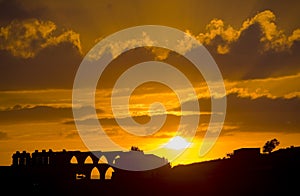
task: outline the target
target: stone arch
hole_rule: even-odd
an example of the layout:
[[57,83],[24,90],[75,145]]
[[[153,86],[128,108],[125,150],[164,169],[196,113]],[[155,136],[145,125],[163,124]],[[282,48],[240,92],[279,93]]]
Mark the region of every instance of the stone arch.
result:
[[84,163],[85,164],[93,164],[93,161],[90,155],[86,157]]
[[111,180],[114,172],[114,169],[111,167],[109,167],[106,171],[105,175],[105,179],[107,180]]
[[93,167],[93,169],[91,171],[90,175],[90,179],[93,179],[100,180],[100,173],[97,167]]
[[108,164],[108,161],[105,155],[102,155],[99,159],[98,164]]

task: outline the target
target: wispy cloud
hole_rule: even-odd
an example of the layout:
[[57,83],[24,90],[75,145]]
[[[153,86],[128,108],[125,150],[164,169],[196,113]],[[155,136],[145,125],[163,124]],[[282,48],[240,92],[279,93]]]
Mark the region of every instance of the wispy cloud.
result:
[[225,83],[227,94],[231,94],[236,93],[241,97],[250,97],[251,99],[255,99],[261,97],[267,97],[272,99],[279,98],[284,98],[289,99],[295,97],[299,97],[300,93],[300,73],[296,74],[287,76],[277,77],[273,77],[261,79],[257,79],[238,81],[226,81]]
[[9,124],[13,122],[28,122],[26,123],[35,122],[42,122],[40,121],[46,122],[57,121],[65,119],[70,119],[73,117],[72,114],[72,109],[70,108],[57,108],[46,106],[24,107],[23,107],[19,105],[16,105],[12,108],[11,108],[4,110],[0,110],[0,121],[3,125],[4,123]]
[[66,42],[70,43],[77,48],[80,53],[82,53],[82,49],[80,41],[80,37],[78,33],[77,33],[72,30],[58,30],[56,24],[51,21],[46,21],[35,19],[28,19],[24,20],[14,20],[8,25],[0,28],[0,49],[5,50],[11,52],[15,56],[23,58],[31,58],[35,56],[39,51],[47,47],[51,46],[55,46],[61,43]]

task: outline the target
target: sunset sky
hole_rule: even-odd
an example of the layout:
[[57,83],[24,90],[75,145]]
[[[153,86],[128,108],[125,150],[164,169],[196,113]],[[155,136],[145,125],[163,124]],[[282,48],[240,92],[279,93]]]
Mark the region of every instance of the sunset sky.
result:
[[[145,83],[134,90],[130,100],[130,113],[135,120],[140,123],[148,122],[149,116],[148,110],[151,103],[159,101],[163,104],[168,112],[165,124],[159,131],[152,135],[144,137],[131,135],[119,127],[110,107],[110,97],[113,86],[120,75],[130,67],[145,61],[162,61],[175,67],[186,75],[195,88],[201,110],[199,126],[190,146],[181,156],[174,160],[173,165],[190,163],[224,157],[235,149],[243,147],[262,147],[266,141],[276,138],[281,142],[278,148],[300,145],[300,120],[299,116],[300,106],[300,1],[288,0],[250,0],[246,1],[234,0],[225,1],[219,0],[176,0],[154,1],[130,0],[54,1],[0,0],[0,165],[10,165],[12,153],[25,150],[32,153],[34,150],[51,149],[55,151],[68,150],[88,150],[81,139],[75,126],[72,110],[72,87],[77,70],[85,56],[95,44],[111,34],[126,28],[142,25],[162,25],[176,28],[191,35],[206,47],[216,62],[222,74],[226,90],[227,104],[226,118],[220,136],[211,150],[204,157],[199,157],[199,149],[209,123],[211,98],[205,81],[189,61],[174,52],[161,48],[140,48],[128,51],[115,59],[106,69],[100,79],[95,98],[98,118],[110,138],[121,146],[129,150],[131,146],[137,146],[141,149],[147,151],[164,144],[175,135],[181,115],[179,102],[172,89],[158,83]],[[167,157],[177,149],[169,145],[170,149],[158,155]],[[179,143],[185,138],[176,138]]]

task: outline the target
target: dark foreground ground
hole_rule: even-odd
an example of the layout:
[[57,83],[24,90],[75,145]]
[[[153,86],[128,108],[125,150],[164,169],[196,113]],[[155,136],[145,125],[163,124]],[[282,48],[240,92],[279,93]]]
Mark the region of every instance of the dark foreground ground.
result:
[[182,165],[171,168],[167,167],[155,171],[141,172],[123,172],[123,174],[114,176],[111,180],[90,180],[86,179],[76,180],[66,180],[63,175],[57,174],[50,174],[45,172],[43,177],[36,178],[33,174],[26,172],[22,169],[9,166],[3,166],[0,168],[1,186],[1,195],[104,195],[300,195],[300,147],[281,149],[269,154],[261,154],[258,156],[233,156],[230,158],[215,160],[187,165]]

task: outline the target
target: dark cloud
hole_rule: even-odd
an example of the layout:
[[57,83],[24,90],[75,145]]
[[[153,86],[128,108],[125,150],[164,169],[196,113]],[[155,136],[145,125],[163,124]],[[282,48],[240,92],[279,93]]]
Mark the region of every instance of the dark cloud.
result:
[[21,0],[0,0],[0,24],[5,25],[6,25],[11,22],[10,21],[18,19],[22,19],[33,18],[43,15],[45,9],[46,8],[41,6],[29,9],[26,5],[26,2]]
[[[239,127],[226,131],[238,131],[261,132],[278,132],[289,133],[300,132],[300,123],[299,119],[300,103],[300,99],[296,97],[289,99],[280,98],[272,99],[266,97],[262,97],[255,99],[244,97],[240,97],[236,94],[231,94],[227,96],[227,106],[225,124],[235,127]],[[201,112],[211,112],[210,103],[210,99],[200,99],[199,101],[200,107]],[[210,116],[204,116],[204,118],[208,118]],[[189,105],[189,102],[184,103]]]
[[238,41],[232,44],[230,52],[226,54],[220,54],[215,51],[215,46],[206,46],[211,53],[219,67],[224,79],[234,80],[253,79],[257,78],[276,77],[288,75],[293,75],[296,73],[300,72],[300,67],[298,66],[300,63],[300,55],[299,57],[300,50],[299,41],[294,42],[292,47],[289,49],[281,51],[275,51],[271,50],[262,52],[263,45],[260,41],[261,35],[262,33],[259,25],[255,24],[250,26],[247,30],[243,31]]
[[300,58],[298,54],[300,53],[299,38],[300,28],[294,28],[291,32],[287,33],[277,23],[276,13],[269,10],[265,10],[260,12],[244,21],[240,28],[234,28],[220,19],[214,19],[208,24],[206,32],[200,33],[197,37],[208,49],[216,61],[225,79],[234,80],[274,77],[290,75],[300,72]]
[[77,48],[80,53],[82,53],[81,43],[79,34],[72,30],[68,30],[58,29],[55,23],[51,21],[46,21],[34,18],[30,19],[22,20],[13,20],[9,25],[1,27],[0,34],[0,49],[2,50],[11,52],[15,57],[20,57],[26,59],[35,57],[42,49],[51,46],[55,46],[65,42],[71,43]]
[[34,106],[36,107],[29,108],[25,107],[25,108],[14,107],[13,109],[4,110],[0,111],[0,120],[3,124],[5,123],[24,122],[28,123],[32,122],[43,121],[48,121],[46,122],[61,120],[67,118],[72,118],[72,112],[71,108],[55,108],[47,106]]
[[[280,98],[272,99],[265,97],[261,97],[254,99],[247,97],[240,97],[236,94],[231,94],[227,96],[227,108],[226,112],[225,125],[222,131],[223,134],[234,133],[235,131],[258,132],[271,132],[294,133],[300,133],[300,123],[298,114],[300,110],[300,99],[296,97],[289,99]],[[200,120],[199,125],[202,126],[208,125],[210,119],[211,105],[210,99],[203,99],[199,99],[200,109],[204,114],[200,116]],[[118,126],[115,118],[102,118],[100,119],[88,119],[77,122],[85,125],[89,125],[99,120],[103,126],[109,127]],[[180,120],[180,116],[168,114],[165,126],[167,132],[172,132],[176,131]],[[151,117],[144,115],[146,116],[134,116],[133,119],[138,122],[143,123],[147,122]],[[120,119],[121,124],[126,125],[128,118]],[[72,124],[75,122],[73,121],[67,121],[66,124]],[[207,131],[202,128],[200,126],[201,131]],[[189,102],[186,102],[187,107],[188,109]],[[180,108],[175,108],[177,112]],[[215,103],[219,103],[217,99]]]
[[[235,38],[223,38],[225,33],[215,36],[206,46],[211,53],[218,65],[224,78],[230,80],[238,80],[293,75],[300,72],[300,56],[299,58],[300,48],[297,33],[288,35],[282,34],[280,30],[276,29],[277,37],[274,38],[278,39],[285,36],[285,41],[282,47],[287,47],[281,50],[275,48],[273,39],[267,43],[276,49],[265,50],[266,42],[260,40],[265,37],[267,25],[263,26],[262,16],[251,18],[252,23],[243,29],[232,29],[234,33],[241,32],[236,41],[231,41]],[[1,71],[0,76],[0,90],[25,89],[64,88],[72,88],[73,81],[77,70],[83,58],[78,50],[70,43],[61,43],[56,46],[50,46],[41,50],[33,59],[21,59],[13,56],[4,50],[0,51],[0,58],[2,62],[0,66]],[[129,51],[125,54],[114,60],[107,68],[99,80],[104,80],[102,88],[112,86],[117,79],[124,70],[137,63],[154,59],[153,54],[146,50],[137,49]],[[185,73],[191,81],[199,81],[199,74],[187,60],[171,52],[165,62],[173,65]],[[269,25],[276,24],[272,18],[274,15],[270,10],[259,14],[266,16]],[[229,49],[229,53],[221,54],[217,52],[219,45],[228,45]],[[220,25],[216,27],[226,30],[226,26]],[[286,41],[293,37],[292,41]],[[210,36],[205,34],[206,38]]]
[[[103,126],[114,126],[118,125],[118,123],[115,118],[111,117],[104,117],[106,118],[92,119],[78,120],[77,123],[79,123],[83,125],[89,125],[94,123],[96,121],[94,120],[99,120]],[[149,122],[150,118],[150,116],[146,115],[142,115],[140,116],[134,116],[132,117],[136,122],[143,124]],[[131,117],[124,117],[117,120],[120,122],[124,125],[128,125],[129,121],[131,118]],[[175,115],[167,115],[167,120],[176,121],[179,117]],[[64,123],[66,124],[72,124],[74,123],[73,119],[72,121],[68,121]],[[155,116],[159,118],[161,116]]]
[[4,51],[0,51],[0,57],[1,61],[0,68],[0,90],[9,90],[32,89],[66,88],[72,89],[73,84],[73,80],[74,80],[77,69],[81,63],[82,57],[76,48],[75,49],[71,43],[62,43],[57,46],[51,46],[42,50],[37,54],[35,58],[25,59],[17,58],[12,55],[8,52]]
[[299,119],[300,103],[300,98],[285,99],[281,98],[274,99],[270,99],[266,97],[261,97],[253,100],[249,98],[240,98],[235,95],[229,95],[227,98],[228,102],[227,105],[227,109],[226,122],[235,124],[235,123],[239,126],[241,131],[259,132],[263,132],[265,131],[270,132],[275,131],[273,132],[291,133],[300,132],[300,123]]
[[[23,107],[19,105],[15,105],[13,108],[9,108],[5,110],[1,110],[0,113],[0,122],[3,124],[8,123],[6,124],[17,123],[23,123],[40,122],[38,121],[47,122],[53,122],[57,121],[58,123],[61,121],[68,120],[73,118],[73,115],[72,108],[66,107],[59,107],[41,106],[27,107]],[[92,110],[91,109],[90,107],[82,107],[84,108],[79,108],[75,110],[80,110],[81,113],[84,114],[88,111]],[[100,113],[104,112],[101,110],[97,109],[96,112]]]
[[[118,123],[119,123],[123,125],[124,126],[129,126],[131,125],[130,121],[129,121],[131,117],[121,118],[118,119],[118,122],[115,118],[111,117],[109,118],[90,119],[80,120],[79,120],[75,122],[81,125],[87,125],[85,126],[94,125],[98,120],[101,124],[101,125],[106,132],[106,134],[113,135],[117,135],[128,134],[128,132],[120,127]],[[176,115],[168,114],[165,122],[161,128],[158,132],[152,133],[154,132],[152,131],[157,129],[157,127],[148,127],[149,129],[149,133],[148,131],[141,128],[141,131],[145,131],[146,136],[144,137],[166,137],[166,135],[174,134],[177,130],[180,122],[181,117]],[[144,115],[140,116],[133,116],[132,118],[138,123],[143,124],[149,122],[150,118],[150,116]],[[70,120],[72,121],[66,121],[65,124],[75,124],[74,120]],[[199,124],[204,123],[204,120],[208,118],[203,118]],[[161,116],[153,116],[155,122],[155,118],[161,118]],[[186,125],[187,128],[190,125]],[[128,127],[129,129],[132,127]],[[139,128],[141,127],[136,127]]]

